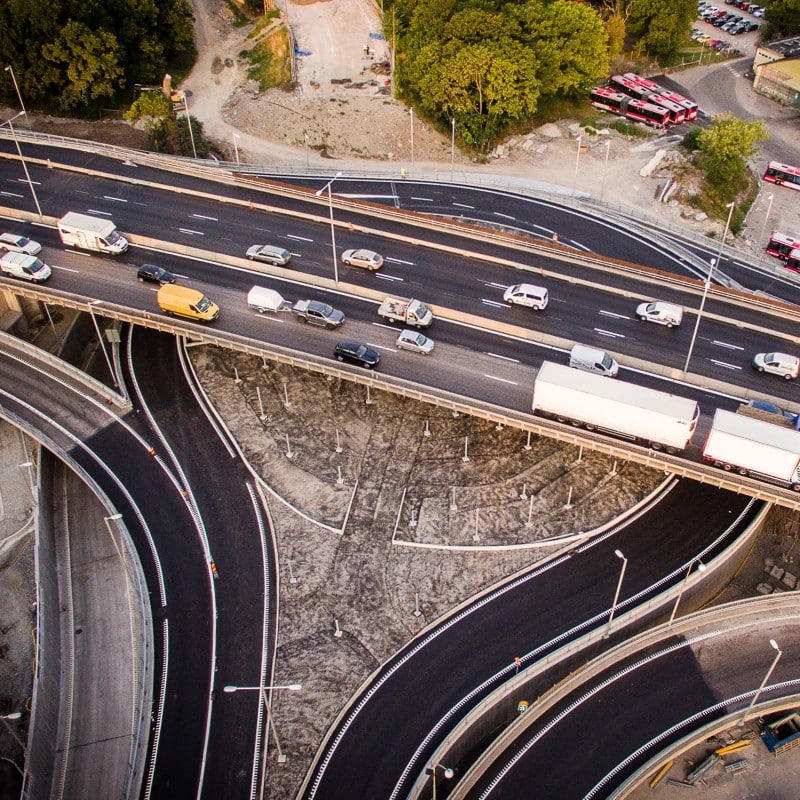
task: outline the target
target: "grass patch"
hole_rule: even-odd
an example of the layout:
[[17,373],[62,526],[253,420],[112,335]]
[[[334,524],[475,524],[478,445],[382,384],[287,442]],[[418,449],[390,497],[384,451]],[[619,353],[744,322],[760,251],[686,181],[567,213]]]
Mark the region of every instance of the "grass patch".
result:
[[291,45],[287,29],[284,25],[279,25],[266,32],[258,39],[250,50],[243,51],[240,55],[249,64],[247,77],[258,82],[260,91],[266,91],[271,88],[283,86],[291,82]]

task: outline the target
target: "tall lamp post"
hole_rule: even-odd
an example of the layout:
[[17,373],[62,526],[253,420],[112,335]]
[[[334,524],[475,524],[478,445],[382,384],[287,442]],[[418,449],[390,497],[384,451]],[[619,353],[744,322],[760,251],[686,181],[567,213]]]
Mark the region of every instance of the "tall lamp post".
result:
[[[244,686],[228,685],[224,687],[224,693],[232,693],[240,691],[258,691],[263,701],[269,726],[275,741],[276,747],[278,754],[277,761],[282,764],[286,762],[287,756],[282,752],[271,711],[270,701],[267,692],[281,690],[298,691],[302,689],[302,684],[290,684],[286,685],[250,686]],[[259,798],[264,799],[267,748],[265,743],[263,754],[260,789]]]
[[21,151],[20,145],[13,127],[13,121],[22,115],[26,115],[26,111],[22,111],[0,125],[8,125],[10,130],[25,174],[26,180],[30,188],[40,220],[43,217],[42,211],[24,158]]
[[410,120],[410,132],[411,166],[413,170],[415,157],[414,148],[414,113],[413,108],[409,108]]
[[182,94],[187,121],[190,139],[194,158],[197,159],[197,156],[191,121],[191,116],[189,110],[187,93],[185,89],[182,90]]
[[455,131],[455,126],[456,122],[454,117],[451,117],[451,183],[454,179],[454,153]]
[[27,114],[21,95],[19,87],[16,80],[12,66],[9,64],[5,66],[4,70],[10,73],[12,80],[20,105],[21,111],[27,118]]
[[120,388],[110,357],[108,353],[95,315],[93,312],[93,306],[98,305],[104,301],[98,299],[89,302],[88,307],[89,312],[92,319],[103,354],[112,379],[115,387],[118,391]]
[[439,763],[435,763],[428,768],[427,771],[432,777],[432,800],[436,800],[437,796],[437,769],[442,769],[442,774],[446,780],[452,780],[455,774],[454,770],[451,768]]
[[233,133],[233,141],[235,153],[236,165],[237,163],[237,169],[241,168],[240,167],[240,161],[238,148],[237,141],[240,137],[237,133]]
[[774,197],[773,193],[767,196],[768,204],[766,215],[763,223],[758,242],[759,249],[763,248],[763,240],[767,224],[771,213],[772,204]]
[[331,187],[334,181],[343,174],[340,170],[327,184],[315,193],[316,196],[320,196],[327,190],[328,194],[331,234],[332,252],[334,272],[334,280],[337,285],[339,281],[338,276],[338,266],[335,241],[335,232],[332,201],[332,191]]
[[696,557],[691,560],[681,585],[668,622],[668,626],[672,625],[676,615],[679,604],[681,600],[690,576],[693,567],[696,561],[698,564],[698,572],[705,572],[706,566]]
[[721,259],[725,241],[729,228],[735,204],[732,202],[727,205],[729,211],[719,249],[718,254],[716,259],[712,259],[707,275],[700,305],[683,372],[688,373],[689,366],[704,308],[710,286],[712,276],[714,269],[718,266]]
[[628,560],[618,548],[614,553],[622,562],[621,570],[619,576],[606,629],[603,635],[603,638],[608,638],[615,613],[628,561]]
[[738,723],[738,727],[743,727],[748,716],[757,702],[760,695],[776,666],[783,653],[774,639],[770,639],[768,644],[777,652],[757,690],[754,695],[752,700],[743,714]]

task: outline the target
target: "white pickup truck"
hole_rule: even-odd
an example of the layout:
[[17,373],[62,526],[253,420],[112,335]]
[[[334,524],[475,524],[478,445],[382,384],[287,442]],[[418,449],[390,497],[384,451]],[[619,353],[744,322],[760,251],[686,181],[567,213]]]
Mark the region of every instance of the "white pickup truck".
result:
[[400,322],[416,328],[426,328],[433,322],[433,315],[429,308],[418,300],[388,297],[387,296],[378,308],[378,314],[391,322]]

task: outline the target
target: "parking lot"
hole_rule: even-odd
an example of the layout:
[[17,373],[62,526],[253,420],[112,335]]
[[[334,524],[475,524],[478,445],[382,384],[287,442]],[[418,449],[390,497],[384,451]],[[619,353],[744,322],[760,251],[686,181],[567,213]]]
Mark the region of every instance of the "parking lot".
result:
[[698,17],[693,26],[693,39],[707,47],[711,47],[723,54],[735,50],[748,57],[753,57],[760,38],[760,29],[763,19],[755,14],[762,14],[754,4],[741,2],[738,6],[735,2],[720,0],[716,3],[708,2],[698,2]]

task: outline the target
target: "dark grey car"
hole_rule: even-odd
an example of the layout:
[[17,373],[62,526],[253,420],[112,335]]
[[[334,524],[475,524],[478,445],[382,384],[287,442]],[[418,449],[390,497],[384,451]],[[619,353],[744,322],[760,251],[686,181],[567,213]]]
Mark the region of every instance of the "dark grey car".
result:
[[156,283],[160,285],[167,284],[175,283],[175,276],[170,272],[158,266],[150,264],[144,264],[137,270],[137,277],[140,282],[149,282]]

